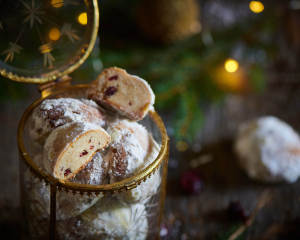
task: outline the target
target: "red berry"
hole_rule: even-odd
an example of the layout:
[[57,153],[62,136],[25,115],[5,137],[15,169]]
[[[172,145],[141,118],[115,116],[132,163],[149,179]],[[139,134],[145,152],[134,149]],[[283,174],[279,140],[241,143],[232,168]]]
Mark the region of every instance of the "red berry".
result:
[[113,95],[117,92],[117,88],[115,86],[112,86],[108,87],[105,91],[105,96],[108,97]]
[[67,168],[64,173],[64,176],[68,176],[71,172],[72,173],[70,169],[68,168]]
[[197,194],[203,191],[205,185],[199,172],[195,170],[189,170],[185,172],[184,172],[181,177],[180,180],[180,185],[184,192],[188,193],[189,194]]
[[114,75],[114,76],[108,78],[108,81],[117,80],[118,80],[118,75]]
[[85,150],[83,150],[83,151],[80,155],[81,158],[83,156],[89,153]]
[[240,203],[241,202],[235,201],[231,202],[230,203],[228,209],[228,215],[231,220],[236,221],[240,221],[244,223],[248,220],[249,216],[248,215],[243,208]]

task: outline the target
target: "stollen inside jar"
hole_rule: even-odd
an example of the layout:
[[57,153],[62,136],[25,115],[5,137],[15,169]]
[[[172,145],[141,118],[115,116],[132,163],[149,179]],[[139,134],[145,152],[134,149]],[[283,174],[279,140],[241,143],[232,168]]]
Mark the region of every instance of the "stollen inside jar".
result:
[[[100,154],[95,154],[93,164],[85,166],[88,170],[80,172],[70,181],[60,180],[52,176],[43,169],[42,158],[42,147],[33,142],[30,133],[33,112],[45,99],[74,98],[80,100],[86,97],[86,91],[89,85],[77,85],[60,89],[34,102],[26,111],[21,119],[18,131],[18,144],[20,152],[21,164],[21,196],[23,215],[23,236],[36,239],[48,239],[55,236],[55,239],[155,239],[158,233],[163,209],[168,155],[168,138],[162,121],[155,111],[149,111],[146,117],[138,123],[144,127],[154,141],[154,150],[148,157],[150,161],[131,176],[120,181],[111,182],[111,176],[105,177],[105,168],[108,164]],[[55,213],[51,207],[53,203],[53,190],[55,194]],[[102,176],[101,182],[92,176],[96,169],[97,177]],[[101,185],[96,185],[99,183],[106,183]]]

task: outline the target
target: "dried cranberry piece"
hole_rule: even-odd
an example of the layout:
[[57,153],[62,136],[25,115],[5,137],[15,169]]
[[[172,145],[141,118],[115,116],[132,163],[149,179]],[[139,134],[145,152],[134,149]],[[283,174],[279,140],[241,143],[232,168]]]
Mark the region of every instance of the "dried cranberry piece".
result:
[[129,103],[130,107],[132,104],[130,101]]
[[105,96],[108,97],[113,95],[117,92],[117,88],[115,86],[111,86],[107,88],[105,92]]
[[64,167],[63,168],[62,166],[61,171],[63,171]]
[[228,209],[228,215],[231,220],[236,221],[240,221],[244,223],[248,220],[249,216],[245,211],[241,205],[240,202],[236,201],[232,201],[234,202],[230,202]]
[[118,75],[114,75],[114,76],[108,78],[108,81],[118,80]]
[[83,156],[89,153],[85,150],[83,150],[83,151],[80,155],[81,158]]
[[67,168],[64,173],[64,176],[68,176],[71,172],[72,173],[70,169],[68,168]]
[[189,170],[185,172],[184,172],[181,177],[180,180],[180,185],[183,191],[189,194],[197,194],[203,191],[205,185],[199,172],[195,170]]
[[91,143],[91,139],[90,138],[88,143]]
[[93,149],[94,148],[93,144],[92,147],[91,145],[89,149]]

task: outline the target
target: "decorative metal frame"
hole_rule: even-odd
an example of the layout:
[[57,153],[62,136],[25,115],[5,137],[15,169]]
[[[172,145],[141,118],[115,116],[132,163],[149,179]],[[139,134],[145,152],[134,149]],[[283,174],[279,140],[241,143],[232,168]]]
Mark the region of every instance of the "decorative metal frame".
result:
[[24,83],[39,84],[51,82],[56,80],[56,79],[69,74],[75,70],[81,65],[82,65],[87,58],[91,52],[94,46],[97,36],[99,24],[99,13],[98,4],[97,0],[86,0],[89,10],[94,14],[88,16],[91,20],[91,24],[88,23],[87,27],[90,29],[91,33],[89,44],[85,44],[84,48],[80,51],[78,53],[73,60],[74,62],[68,68],[61,72],[56,70],[43,75],[40,77],[29,77],[19,76],[11,72],[7,72],[7,69],[0,68],[0,75],[15,81]]
[[141,182],[146,180],[151,177],[164,161],[164,170],[162,182],[162,193],[160,205],[159,222],[161,222],[163,211],[164,200],[166,191],[166,184],[167,168],[169,149],[169,139],[163,122],[155,110],[149,111],[148,114],[158,127],[162,137],[162,142],[160,151],[156,159],[147,167],[137,174],[122,181],[110,184],[102,185],[91,185],[74,183],[58,179],[50,175],[39,169],[37,165],[34,163],[26,150],[24,143],[23,136],[25,122],[35,108],[44,100],[48,97],[55,94],[59,94],[69,90],[80,90],[87,89],[89,85],[86,84],[82,85],[77,85],[64,87],[54,91],[48,90],[46,95],[42,93],[42,97],[33,103],[27,108],[20,121],[17,133],[17,140],[19,151],[21,158],[34,177],[44,180],[47,185],[50,184],[51,197],[50,204],[50,239],[55,239],[56,211],[56,193],[57,189],[66,191],[67,192],[71,191],[74,195],[77,191],[82,195],[86,193],[90,197],[93,193],[97,196],[102,193],[105,197],[108,194],[113,194],[117,192],[127,191],[137,187]]

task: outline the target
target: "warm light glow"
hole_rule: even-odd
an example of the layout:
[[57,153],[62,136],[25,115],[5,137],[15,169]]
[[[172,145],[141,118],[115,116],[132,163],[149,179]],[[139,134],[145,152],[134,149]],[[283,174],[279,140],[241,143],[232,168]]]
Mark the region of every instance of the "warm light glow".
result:
[[239,67],[239,66],[238,62],[232,59],[228,59],[227,61],[226,59],[225,66],[226,71],[231,73],[236,72]]
[[257,1],[251,1],[249,5],[249,6],[252,12],[253,11],[255,13],[259,13],[263,11],[264,10],[264,6],[261,2]]
[[52,0],[52,2],[51,2],[53,6],[53,7],[57,8],[60,8],[63,4],[63,0]]
[[182,141],[178,141],[176,144],[176,146],[177,150],[182,152],[187,150],[188,148],[188,144],[186,142]]
[[78,18],[78,22],[83,25],[86,25],[87,23],[87,13],[81,13]]
[[241,93],[247,89],[248,77],[246,70],[242,67],[240,67],[234,72],[228,72],[224,67],[224,65],[220,65],[220,67],[216,69],[215,70],[212,76],[215,82],[220,89],[226,92],[239,93]]
[[60,36],[60,32],[58,28],[54,27],[49,31],[49,37],[51,40],[55,40],[54,41],[59,39],[61,35]]

